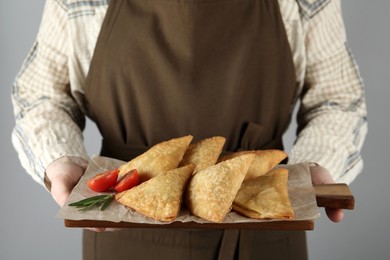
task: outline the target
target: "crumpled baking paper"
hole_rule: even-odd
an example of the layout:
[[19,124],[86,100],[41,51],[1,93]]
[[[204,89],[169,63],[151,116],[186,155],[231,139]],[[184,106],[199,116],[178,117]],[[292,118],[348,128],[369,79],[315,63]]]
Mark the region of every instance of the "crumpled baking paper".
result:
[[[59,210],[57,217],[70,220],[94,220],[98,221],[123,222],[154,224],[168,224],[172,222],[163,222],[154,220],[120,204],[114,199],[108,208],[102,211],[97,207],[88,211],[80,212],[77,208],[68,206],[68,204],[74,202],[90,197],[102,194],[110,194],[108,193],[98,193],[89,189],[87,185],[87,180],[101,172],[119,167],[119,166],[126,162],[110,158],[99,156],[93,156],[84,175],[72,191],[65,206]],[[309,166],[307,163],[277,166],[287,168],[289,171],[288,188],[289,198],[295,214],[295,218],[290,221],[311,220],[319,218],[320,214],[316,202],[314,190],[311,181]],[[226,217],[222,223],[263,222],[279,220],[257,220],[243,216],[235,212],[231,211]],[[211,223],[208,221],[191,214],[188,209],[182,209],[177,217],[174,221],[186,222]]]

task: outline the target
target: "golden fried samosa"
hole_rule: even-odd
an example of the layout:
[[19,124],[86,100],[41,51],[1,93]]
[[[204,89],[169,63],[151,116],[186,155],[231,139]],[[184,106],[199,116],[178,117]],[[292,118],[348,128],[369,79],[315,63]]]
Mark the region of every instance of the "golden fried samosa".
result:
[[231,209],[232,203],[239,189],[249,167],[255,155],[253,154],[245,154],[206,168],[196,173],[192,178],[188,186],[186,196],[186,205],[194,215],[213,222],[222,222],[227,214]]
[[288,169],[280,167],[272,170],[268,173],[262,176],[247,180],[242,183],[241,187],[236,196],[233,203],[233,210],[251,218],[260,219],[292,219],[294,216],[294,212],[289,199],[288,190]]
[[140,182],[145,181],[167,171],[177,168],[194,136],[189,135],[182,137],[173,139],[156,144],[144,153],[124,164],[119,167],[119,175],[122,176],[132,169],[137,169],[140,175]]
[[194,174],[199,171],[207,167],[214,165],[217,161],[221,153],[226,140],[226,138],[219,136],[204,139],[192,144],[190,144],[184,156],[182,161],[180,163],[180,167],[187,164],[194,163],[196,166],[194,170]]
[[268,149],[264,150],[241,151],[225,155],[220,158],[219,161],[223,161],[229,159],[248,153],[255,153],[255,157],[245,177],[245,180],[263,175],[267,173],[287,157],[287,153],[281,150],[275,149]]
[[139,212],[148,217],[161,221],[171,221],[176,218],[182,204],[183,194],[189,179],[192,175],[195,166],[193,163],[179,168],[177,168],[157,176],[149,180],[144,182],[137,186],[116,195],[115,198],[118,202]]

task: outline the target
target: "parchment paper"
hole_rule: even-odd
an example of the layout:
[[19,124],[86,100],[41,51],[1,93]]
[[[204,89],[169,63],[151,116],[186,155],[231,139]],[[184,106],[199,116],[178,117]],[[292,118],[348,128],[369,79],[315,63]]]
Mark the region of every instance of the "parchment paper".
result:
[[[135,211],[120,204],[114,200],[106,210],[102,211],[98,208],[92,209],[81,213],[77,208],[68,206],[68,204],[83,199],[101,194],[110,194],[108,193],[98,193],[90,190],[87,185],[87,180],[98,173],[111,169],[116,168],[125,162],[110,158],[98,156],[93,156],[85,173],[71,193],[65,206],[58,212],[57,217],[72,220],[98,220],[116,222],[125,222],[155,224],[167,224],[171,222],[162,222],[151,219]],[[296,217],[291,221],[298,220],[313,220],[320,216],[316,202],[315,195],[310,176],[309,167],[307,163],[303,163],[292,165],[281,165],[289,170],[288,189],[289,197]],[[261,222],[272,221],[274,220],[257,220],[245,217],[232,211],[226,217],[223,223]],[[174,221],[188,222],[193,221],[199,223],[210,223],[198,217],[191,215],[187,209],[182,209],[177,217]]]

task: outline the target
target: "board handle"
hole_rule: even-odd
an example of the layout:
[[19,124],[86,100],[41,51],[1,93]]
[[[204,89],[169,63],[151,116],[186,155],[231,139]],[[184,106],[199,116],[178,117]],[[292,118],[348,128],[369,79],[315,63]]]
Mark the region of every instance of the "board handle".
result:
[[354,197],[352,193],[347,184],[338,183],[336,184],[332,184],[314,185],[315,194],[316,196],[317,206],[320,207],[333,208],[346,209],[350,210],[354,209],[355,201]]

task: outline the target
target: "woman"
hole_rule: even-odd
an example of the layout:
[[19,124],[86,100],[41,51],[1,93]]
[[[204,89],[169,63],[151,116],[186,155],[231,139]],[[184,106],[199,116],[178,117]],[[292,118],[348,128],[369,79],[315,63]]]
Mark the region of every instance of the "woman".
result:
[[[15,82],[13,96],[16,124],[13,134],[13,143],[27,172],[47,188],[60,206],[64,204],[69,193],[80,178],[88,162],[88,155],[83,145],[82,132],[86,115],[96,123],[103,138],[101,155],[129,160],[156,143],[182,135],[190,134],[199,139],[219,134],[227,138],[226,150],[282,148],[282,136],[289,124],[292,111],[297,101],[301,102],[298,118],[298,136],[289,157],[289,163],[308,161],[313,163],[311,170],[313,183],[351,182],[362,169],[360,151],[366,132],[366,112],[362,82],[355,63],[348,49],[338,0],[233,0],[229,1],[207,0],[153,0],[71,1],[47,0],[42,22],[37,39]],[[131,229],[114,232],[84,232],[84,259],[170,258],[233,259],[261,258],[284,259],[288,256],[298,259],[307,259],[304,232],[286,232],[203,230]],[[343,218],[341,210],[326,210],[330,219],[337,222]]]

